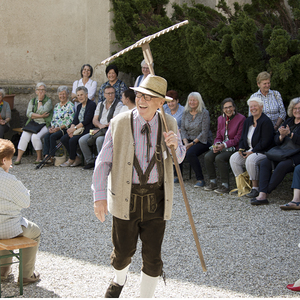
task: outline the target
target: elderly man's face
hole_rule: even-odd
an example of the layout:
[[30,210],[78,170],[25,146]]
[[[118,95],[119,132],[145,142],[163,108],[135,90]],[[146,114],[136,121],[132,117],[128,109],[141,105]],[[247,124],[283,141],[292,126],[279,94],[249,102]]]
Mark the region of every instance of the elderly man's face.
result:
[[112,103],[114,101],[115,97],[115,92],[114,88],[107,88],[106,90],[105,88],[104,95],[104,96],[108,103]]
[[[163,106],[163,105],[165,101],[164,99],[155,97],[151,97],[151,99],[150,101],[146,101],[144,95],[140,93],[137,93],[136,100],[136,106],[139,113],[144,119],[144,120],[148,122],[151,121],[154,116],[156,111]],[[139,94],[143,95],[140,97],[138,97]]]

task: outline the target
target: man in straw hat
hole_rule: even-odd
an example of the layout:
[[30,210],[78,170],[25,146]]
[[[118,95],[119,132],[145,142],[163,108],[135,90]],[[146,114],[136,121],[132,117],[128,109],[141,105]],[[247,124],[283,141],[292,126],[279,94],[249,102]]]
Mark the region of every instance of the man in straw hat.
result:
[[[132,88],[136,93],[136,109],[118,115],[111,120],[110,126],[107,132],[102,150],[97,159],[94,172],[92,189],[94,193],[94,210],[98,219],[103,222],[108,211],[113,215],[112,238],[114,248],[111,257],[111,263],[114,268],[115,275],[105,294],[105,298],[118,298],[125,283],[132,257],[135,253],[138,235],[142,242],[142,255],[143,263],[141,275],[140,298],[153,297],[158,278],[162,273],[161,247],[164,234],[166,220],[171,218],[173,194],[173,165],[169,147],[173,146],[179,163],[183,161],[185,154],[185,149],[182,143],[176,120],[170,115],[165,115],[169,132],[166,132],[161,113],[157,110],[166,102],[173,99],[166,96],[167,82],[163,77],[148,75],[139,87]],[[105,190],[107,179],[107,196]]]

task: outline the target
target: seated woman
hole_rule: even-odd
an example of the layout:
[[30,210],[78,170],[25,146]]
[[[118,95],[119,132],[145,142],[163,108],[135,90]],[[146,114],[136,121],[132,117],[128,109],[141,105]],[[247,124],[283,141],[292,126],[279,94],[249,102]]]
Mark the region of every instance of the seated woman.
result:
[[5,101],[3,101],[3,99],[5,96],[5,91],[2,89],[0,89],[0,138],[3,138],[5,133],[9,130],[9,122],[11,118],[11,110],[9,105],[10,104]]
[[293,177],[292,185],[291,187],[293,190],[293,199],[288,203],[284,205],[280,205],[279,207],[283,210],[300,210],[300,165],[297,165],[294,170]]
[[[141,75],[137,77],[135,82],[134,87],[139,87],[140,85],[146,78],[150,73],[149,67],[148,66],[145,60],[145,58],[141,63],[141,67],[143,75]],[[154,63],[152,63],[152,68],[154,68]]]
[[[93,124],[92,122],[96,106],[95,102],[88,99],[88,91],[86,87],[82,86],[76,89],[77,98],[80,104],[78,106],[76,110],[74,118],[69,129],[67,129],[67,133],[61,138],[61,141],[66,148],[69,154],[69,159],[64,163],[59,166],[63,167],[75,167],[81,164],[81,158],[77,154],[77,150],[78,142],[81,137],[89,132],[89,130],[93,128]],[[81,128],[85,128],[81,134],[75,135],[74,134],[75,131]]]
[[[18,236],[22,236],[30,238],[36,241],[37,245],[33,247],[23,249],[23,284],[34,283],[40,279],[39,273],[35,271],[35,265],[36,257],[40,241],[41,232],[38,226],[32,222],[22,217],[21,210],[30,206],[30,191],[13,175],[8,174],[12,163],[12,158],[16,149],[10,140],[0,139],[0,179],[1,183],[0,188],[0,195],[1,193],[0,204],[1,209],[0,216],[0,239],[10,239]],[[5,280],[11,272],[11,265],[1,266],[1,280]],[[8,264],[12,262],[12,257],[11,257],[1,259],[1,264]],[[6,250],[0,251],[0,255],[5,255],[10,254],[10,251]]]
[[121,97],[123,92],[128,89],[125,83],[118,79],[118,69],[116,65],[112,64],[106,67],[106,75],[108,79],[108,81],[101,85],[101,86],[99,90],[99,99],[98,103],[101,102],[105,101],[104,91],[106,86],[112,86],[114,87],[116,92],[115,96],[117,100],[117,101],[121,101]]
[[[209,192],[213,190],[217,193],[229,193],[229,161],[230,157],[237,149],[241,136],[244,122],[246,118],[237,112],[235,104],[232,98],[227,98],[222,101],[221,105],[222,115],[218,117],[218,125],[216,137],[210,151],[204,156],[205,166],[211,183],[203,189]],[[216,181],[217,177],[214,162],[215,162],[219,172],[222,186],[217,189],[217,183]]]
[[176,119],[179,130],[181,127],[181,123],[182,115],[184,111],[184,107],[179,103],[179,98],[178,93],[174,90],[171,90],[167,91],[166,95],[174,99],[171,101],[169,101],[163,106],[166,113],[171,115]]
[[[260,165],[259,188],[259,195],[251,200],[251,205],[257,205],[268,204],[267,195],[271,193],[282,181],[287,173],[293,172],[295,166],[300,165],[300,153],[298,153],[283,161],[279,162],[273,162],[267,158],[262,161]],[[292,142],[296,145],[300,146],[300,98],[295,98],[290,101],[288,109],[288,114],[290,118],[284,122],[282,126],[278,130],[274,138],[276,145],[281,145],[286,138],[291,138]],[[273,171],[273,166],[275,168]]]
[[[59,98],[60,102],[55,105],[51,125],[48,132],[44,138],[44,143],[43,154],[46,158],[56,147],[56,141],[60,139],[64,135],[65,135],[67,130],[70,126],[74,118],[75,110],[74,104],[70,102],[68,98],[69,96],[69,90],[67,86],[60,86],[57,91]],[[55,152],[50,155],[53,157],[55,156]]]
[[72,101],[74,101],[75,107],[76,109],[79,104],[79,102],[77,98],[76,91],[77,87],[81,86],[85,86],[88,90],[88,98],[93,101],[95,100],[95,96],[97,88],[97,81],[93,81],[91,78],[93,74],[93,70],[92,66],[88,64],[84,64],[81,68],[80,74],[82,78],[78,80],[74,81],[72,91]]
[[52,118],[53,112],[53,108],[51,99],[46,96],[46,86],[43,82],[39,82],[36,87],[36,91],[37,97],[30,100],[28,105],[26,114],[28,118],[26,125],[32,120],[39,124],[46,124],[37,134],[23,131],[18,145],[18,153],[16,161],[13,163],[18,166],[21,162],[21,159],[31,139],[33,147],[37,154],[37,158],[34,163],[39,164],[42,160],[42,138],[47,134]]
[[245,166],[250,178],[252,182],[252,191],[245,196],[252,198],[258,195],[259,166],[262,160],[266,158],[265,152],[269,150],[273,145],[274,131],[272,122],[263,112],[263,101],[259,98],[250,98],[247,102],[252,115],[245,120],[243,127],[242,135],[239,144],[239,151],[233,154],[230,158],[230,165],[235,177],[243,173],[243,166]]
[[181,126],[181,133],[182,139],[187,151],[186,154],[186,158],[195,172],[197,181],[194,187],[203,187],[205,183],[201,167],[198,156],[207,151],[211,145],[212,141],[212,134],[210,130],[210,119],[208,110],[206,110],[205,105],[199,92],[193,92],[188,95],[188,97],[182,117]]
[[133,90],[129,89],[128,89],[122,93],[122,98],[121,98],[123,105],[119,113],[125,112],[126,111],[131,110],[136,107],[135,100],[135,92]]

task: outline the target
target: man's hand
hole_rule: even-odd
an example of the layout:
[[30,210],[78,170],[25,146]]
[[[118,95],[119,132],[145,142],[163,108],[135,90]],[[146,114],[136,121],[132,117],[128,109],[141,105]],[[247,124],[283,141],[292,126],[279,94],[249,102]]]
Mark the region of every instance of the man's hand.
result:
[[163,132],[163,133],[167,147],[171,148],[171,146],[174,146],[175,151],[176,150],[178,146],[178,144],[177,135],[172,131],[168,131],[170,132]]
[[95,202],[94,203],[94,212],[97,218],[103,223],[105,220],[105,215],[109,214],[108,213],[107,208],[107,200],[100,200]]

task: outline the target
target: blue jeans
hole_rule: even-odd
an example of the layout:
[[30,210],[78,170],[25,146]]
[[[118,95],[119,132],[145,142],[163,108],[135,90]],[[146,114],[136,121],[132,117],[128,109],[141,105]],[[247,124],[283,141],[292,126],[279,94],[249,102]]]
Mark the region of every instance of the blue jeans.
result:
[[[208,141],[207,144],[202,144],[204,143],[199,142],[189,148],[186,153],[186,159],[190,164],[195,173],[197,181],[202,180],[204,179],[201,166],[198,158],[201,154],[209,150],[209,148],[211,145]],[[193,140],[188,140],[188,142],[191,142]]]
[[[52,150],[56,147],[56,141],[58,140],[66,133],[66,129],[63,129],[64,134],[63,134],[61,130],[58,131],[54,133],[47,133],[44,138],[44,142],[43,155],[49,155]],[[51,155],[53,156],[56,154],[54,153]]]
[[300,189],[300,165],[297,165],[294,170],[293,177],[292,185],[291,188],[296,189]]

